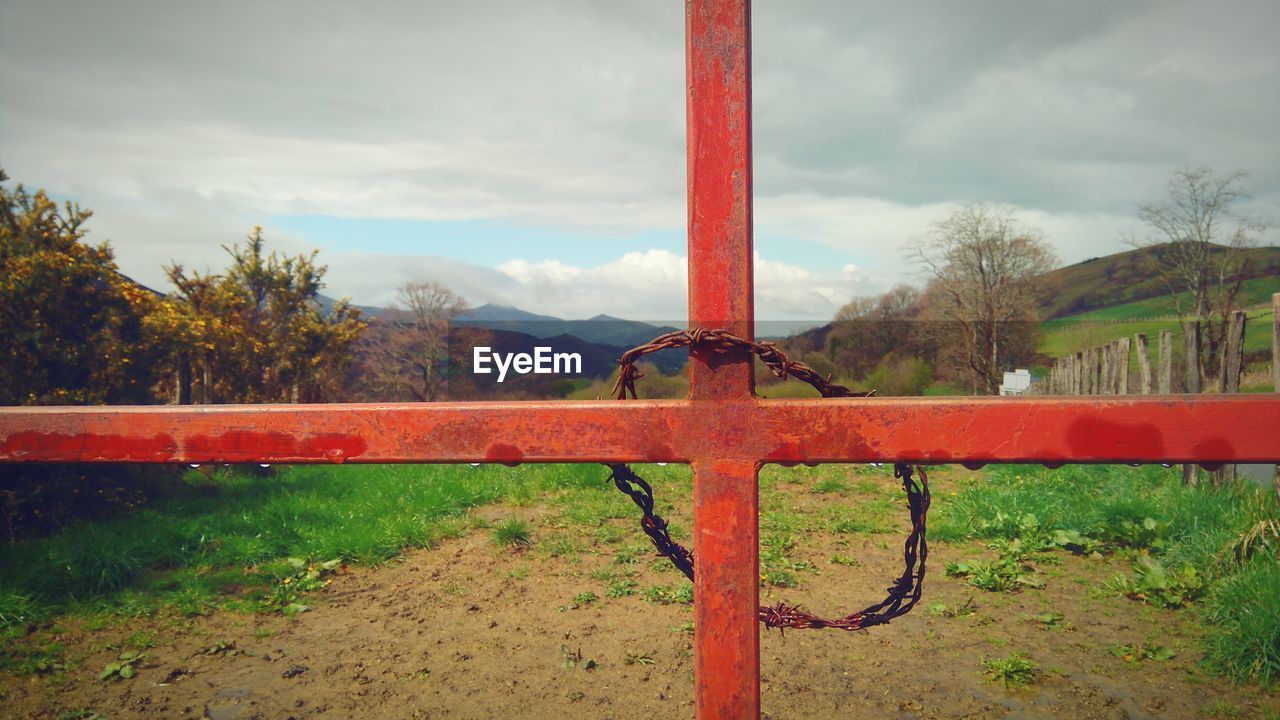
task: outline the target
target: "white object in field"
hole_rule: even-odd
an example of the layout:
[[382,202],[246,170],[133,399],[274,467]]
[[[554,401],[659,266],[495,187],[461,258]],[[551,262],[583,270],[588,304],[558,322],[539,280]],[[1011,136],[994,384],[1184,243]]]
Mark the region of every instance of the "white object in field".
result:
[[1028,390],[1031,384],[1031,375],[1028,369],[1017,369],[1012,372],[1005,372],[1003,382],[1000,386],[999,391],[999,395],[1019,395]]

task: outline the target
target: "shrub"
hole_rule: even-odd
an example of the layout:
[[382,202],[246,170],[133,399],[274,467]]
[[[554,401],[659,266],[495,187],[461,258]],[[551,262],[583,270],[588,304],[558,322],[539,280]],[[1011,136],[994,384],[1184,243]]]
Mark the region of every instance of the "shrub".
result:
[[866,379],[866,385],[876,389],[879,396],[920,396],[934,381],[932,370],[927,362],[920,358],[911,357],[899,359],[890,358],[880,364]]

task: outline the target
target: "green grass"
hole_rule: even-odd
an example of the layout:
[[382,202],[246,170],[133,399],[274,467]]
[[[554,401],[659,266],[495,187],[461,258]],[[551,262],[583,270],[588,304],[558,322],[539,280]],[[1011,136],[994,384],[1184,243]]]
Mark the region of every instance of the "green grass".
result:
[[1128,573],[1107,585],[1114,590],[1157,606],[1190,608],[1210,626],[1204,637],[1205,664],[1216,672],[1237,680],[1270,683],[1280,680],[1280,580],[1276,542],[1255,545],[1253,555],[1241,560],[1233,550],[1242,536],[1261,521],[1280,515],[1273,492],[1244,482],[1220,491],[1182,486],[1179,470],[1150,466],[1069,466],[1053,471],[1036,466],[992,466],[983,475],[970,477],[961,491],[930,518],[931,540],[989,539],[996,545],[1016,539],[1027,545],[1094,551],[1130,548],[1150,554],[1138,555],[1131,578]]
[[958,384],[942,382],[938,382],[924,389],[923,395],[927,397],[958,396],[965,396],[971,394],[968,389]]
[[515,518],[509,518],[494,525],[493,530],[493,537],[495,544],[504,547],[529,547],[532,543],[531,535],[526,521]]
[[[1143,333],[1148,336],[1148,353],[1153,369],[1157,361],[1159,332],[1163,330],[1171,331],[1175,363],[1180,361],[1183,343],[1183,334],[1178,321],[1170,319],[1137,320],[1130,322],[1072,322],[1073,318],[1046,322],[1037,342],[1037,352],[1056,358],[1106,344],[1110,341]],[[1245,352],[1269,351],[1271,340],[1272,310],[1257,310],[1248,312],[1245,337]],[[1135,371],[1138,365],[1136,352],[1131,356],[1130,369]]]
[[986,676],[992,681],[1000,683],[1007,689],[1015,689],[1025,687],[1035,682],[1040,674],[1039,667],[1023,654],[1016,653],[1004,658],[983,660]]
[[[1153,298],[1115,305],[1069,316],[1049,322],[1054,323],[1107,320],[1108,321],[1166,317],[1176,314],[1179,300],[1185,310],[1193,301],[1190,293],[1184,292],[1176,295],[1163,295]],[[1240,307],[1245,308],[1269,305],[1273,294],[1280,291],[1280,277],[1263,277],[1243,281],[1237,303]]]
[[[527,465],[514,469],[491,465],[349,466],[283,466],[266,479],[232,469],[185,473],[171,496],[139,511],[106,521],[74,525],[55,535],[6,546],[0,556],[0,631],[64,612],[146,615],[166,606],[188,615],[238,602],[246,593],[258,602],[269,602],[294,570],[282,566],[271,572],[251,570],[286,558],[333,559],[377,565],[410,548],[426,547],[468,529],[467,510],[475,506],[551,493],[553,502],[562,502],[567,515],[584,521],[602,517],[632,517],[635,509],[606,481],[607,471],[598,465]],[[645,467],[645,476],[657,483],[689,473],[685,466]]]
[[[1176,317],[1176,305],[1173,295],[1163,296],[1106,307],[1044,322],[1037,343],[1037,351],[1055,359],[1121,338],[1144,332],[1148,338],[1150,359],[1154,368],[1157,358],[1159,333],[1163,330],[1171,330],[1176,358],[1181,356],[1183,341],[1182,329]],[[1270,307],[1272,293],[1280,292],[1280,276],[1249,279],[1243,283],[1238,303],[1241,308],[1249,308],[1245,342],[1246,353],[1270,350],[1273,313]],[[1182,292],[1179,296],[1186,308],[1189,295]],[[1131,370],[1137,371],[1136,352],[1131,360]]]

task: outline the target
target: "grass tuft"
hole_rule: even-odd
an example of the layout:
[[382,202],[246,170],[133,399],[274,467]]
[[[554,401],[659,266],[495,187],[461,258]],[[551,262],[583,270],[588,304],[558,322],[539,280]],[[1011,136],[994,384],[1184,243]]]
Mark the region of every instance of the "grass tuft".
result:
[[495,544],[505,547],[523,548],[531,545],[532,541],[530,531],[526,522],[516,518],[509,518],[496,524],[493,529],[493,537]]
[[1040,674],[1039,667],[1024,654],[1016,653],[1004,658],[983,660],[986,676],[993,681],[1001,683],[1006,689],[1015,689],[1025,687],[1035,682]]

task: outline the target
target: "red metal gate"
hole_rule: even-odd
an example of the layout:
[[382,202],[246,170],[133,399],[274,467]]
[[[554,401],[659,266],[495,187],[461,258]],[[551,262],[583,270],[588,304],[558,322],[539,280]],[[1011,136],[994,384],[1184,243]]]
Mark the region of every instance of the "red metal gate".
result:
[[[752,361],[747,353],[720,355],[693,350],[690,398],[672,401],[205,406],[0,408],[0,462],[294,463],[577,462],[679,462],[692,464],[694,476],[694,551],[699,560],[695,589],[696,715],[700,718],[756,718],[759,714],[757,470],[765,462],[1189,462],[1271,462],[1280,459],[1280,400],[1275,395],[1072,398],[888,398],[762,401],[754,396]],[[687,106],[690,327],[724,327],[740,337],[753,337],[751,132],[749,0],[686,0]]]

